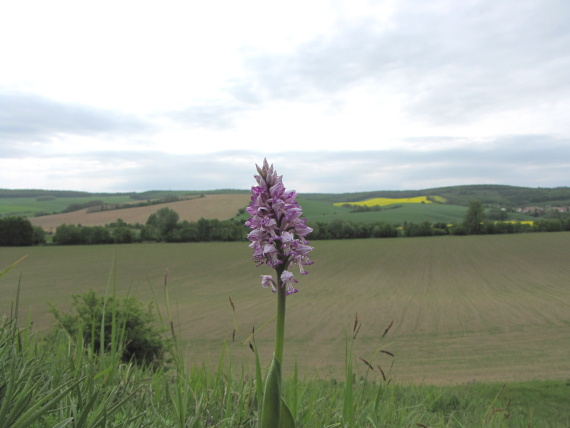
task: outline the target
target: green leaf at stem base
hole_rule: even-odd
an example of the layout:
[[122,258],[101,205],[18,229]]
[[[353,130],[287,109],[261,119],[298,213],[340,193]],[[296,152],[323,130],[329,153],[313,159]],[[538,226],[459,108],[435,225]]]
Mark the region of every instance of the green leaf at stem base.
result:
[[260,428],[276,428],[280,427],[281,399],[281,366],[280,362],[274,354],[267,376],[265,385],[263,401],[261,411]]

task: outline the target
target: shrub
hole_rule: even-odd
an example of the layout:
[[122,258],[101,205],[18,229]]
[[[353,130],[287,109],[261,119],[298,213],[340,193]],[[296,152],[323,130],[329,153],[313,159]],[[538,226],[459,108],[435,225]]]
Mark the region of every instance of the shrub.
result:
[[0,220],[0,246],[28,246],[34,244],[34,229],[29,220],[23,217],[7,217]]
[[425,236],[430,236],[434,235],[431,223],[427,221],[424,221],[418,224],[411,222],[404,222],[404,234],[406,237]]
[[136,237],[132,230],[128,227],[122,226],[112,228],[111,236],[115,243],[120,244],[127,243],[131,243],[136,241]]
[[104,205],[105,204],[103,200],[90,200],[90,201],[83,203],[75,203],[71,204],[61,212],[65,212],[64,213],[77,211],[80,210],[87,208]]
[[99,297],[92,289],[82,295],[73,295],[73,311],[65,314],[53,306],[50,310],[57,322],[56,328],[62,328],[75,339],[82,338],[86,349],[90,349],[93,353],[119,350],[122,361],[127,362],[133,361],[139,365],[157,367],[164,362],[167,344],[160,331],[156,326],[156,316],[151,309],[151,304],[146,309],[143,304],[133,297],[120,298],[110,298]]
[[38,226],[33,226],[33,244],[36,245],[45,244],[46,242],[45,236],[45,232],[42,227]]
[[53,240],[54,243],[61,245],[74,245],[97,244],[105,244],[112,243],[113,239],[109,230],[102,226],[87,226],[63,224],[57,227]]

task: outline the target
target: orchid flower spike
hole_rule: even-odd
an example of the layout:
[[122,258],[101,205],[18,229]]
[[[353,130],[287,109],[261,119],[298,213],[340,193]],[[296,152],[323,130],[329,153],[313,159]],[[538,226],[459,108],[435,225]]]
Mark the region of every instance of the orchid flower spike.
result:
[[[275,269],[279,268],[283,270],[279,279],[287,294],[292,294],[298,292],[292,285],[298,282],[288,269],[291,264],[296,265],[299,269],[301,274],[307,274],[304,267],[314,263],[309,259],[309,254],[313,249],[305,237],[313,230],[306,225],[306,219],[301,219],[302,209],[296,201],[297,191],[286,191],[282,181],[282,176],[278,176],[274,168],[264,158],[263,167],[256,166],[258,174],[254,176],[258,184],[251,189],[251,203],[245,210],[252,216],[244,223],[253,230],[247,236],[251,242],[249,246],[253,249],[253,260],[259,265],[265,264]],[[275,292],[275,281],[263,275],[262,284],[265,288],[271,286]]]

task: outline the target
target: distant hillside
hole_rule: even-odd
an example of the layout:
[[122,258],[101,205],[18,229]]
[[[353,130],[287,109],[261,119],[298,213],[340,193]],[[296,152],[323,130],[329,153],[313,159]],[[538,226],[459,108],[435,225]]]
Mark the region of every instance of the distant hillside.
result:
[[57,227],[62,224],[70,224],[88,226],[100,226],[114,222],[119,218],[129,224],[145,224],[149,216],[165,206],[179,213],[180,221],[197,221],[201,218],[227,220],[237,215],[239,210],[247,206],[250,197],[245,194],[213,194],[187,200],[138,207],[98,211],[92,211],[88,208],[72,212],[56,214],[29,218],[32,224],[40,227],[49,232],[54,232]]
[[164,191],[156,190],[141,192],[119,193],[94,193],[73,191],[26,189],[0,189],[0,216],[20,216],[31,217],[71,212],[91,207],[103,206],[107,209],[112,206],[117,207],[152,205],[168,202],[180,201],[206,195],[246,195],[250,192],[245,190],[224,189],[212,191]]
[[[467,207],[472,200],[478,200],[489,207],[512,208],[534,206],[570,206],[570,187],[546,188],[535,188],[500,185],[465,185],[415,190],[393,191],[374,191],[347,193],[306,193],[299,195],[305,209],[324,216],[341,214],[332,204],[342,202],[356,202],[374,198],[414,198],[426,196],[446,198],[446,206]],[[0,189],[0,216],[18,215],[32,217],[40,215],[65,213],[93,206],[105,205],[122,207],[128,204],[139,205],[153,205],[165,202],[181,201],[204,195],[238,195],[242,209],[249,203],[249,190],[233,189],[223,189],[212,191],[177,191],[155,190],[143,192],[117,193],[96,193],[56,190],[26,189],[19,190]],[[422,207],[425,210],[430,209],[434,212],[438,209]],[[417,211],[421,208],[411,207],[409,209]],[[236,215],[232,211],[229,216]],[[116,212],[108,215],[115,216]],[[362,214],[359,218],[367,217]],[[310,203],[316,204],[313,208]]]
[[39,198],[44,197],[67,198],[83,198],[87,197],[94,198],[123,196],[127,196],[135,200],[158,199],[171,196],[189,196],[205,194],[236,194],[249,192],[249,190],[233,189],[222,189],[206,191],[194,190],[175,191],[167,190],[151,190],[143,192],[115,192],[117,193],[75,191],[63,190],[29,189],[0,189],[0,198]]
[[500,185],[464,185],[416,190],[394,191],[377,191],[331,194],[314,193],[301,195],[306,199],[332,202],[360,201],[373,198],[410,198],[420,196],[440,196],[445,198],[448,204],[466,206],[473,200],[478,200],[487,205],[503,207],[536,206],[570,206],[570,187],[544,188],[535,188]]

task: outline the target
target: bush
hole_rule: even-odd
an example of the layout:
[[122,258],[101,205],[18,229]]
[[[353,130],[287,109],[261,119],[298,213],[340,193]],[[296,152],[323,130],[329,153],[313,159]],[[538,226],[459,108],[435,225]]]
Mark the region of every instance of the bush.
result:
[[80,227],[73,225],[62,224],[58,226],[54,235],[53,240],[54,243],[62,245],[70,245],[85,244],[84,240],[82,236]]
[[462,235],[467,235],[469,234],[466,226],[462,224],[457,224],[448,229],[450,233],[450,234],[455,235],[464,236]]
[[97,244],[105,244],[112,243],[113,239],[109,230],[102,226],[87,226],[63,224],[57,227],[53,240],[54,243],[61,245],[74,245]]
[[28,246],[34,244],[34,229],[29,220],[23,217],[7,217],[0,220],[0,246]]
[[565,231],[565,224],[564,220],[560,219],[545,219],[543,220],[539,220],[534,223],[534,227],[536,231],[543,232],[548,232]]
[[66,208],[61,212],[67,213],[68,212],[72,212],[84,209],[103,205],[105,204],[103,200],[93,200],[83,203],[75,203],[71,204]]
[[[143,304],[133,297],[119,299],[99,297],[91,290],[81,295],[73,295],[73,312],[64,313],[52,306],[51,312],[57,320],[57,328],[62,328],[71,336],[76,339],[82,338],[85,347],[94,353],[101,352],[110,352],[113,348],[121,353],[121,360],[125,362],[133,362],[139,365],[158,367],[164,362],[167,344],[160,331],[156,326],[156,317],[149,305],[146,309]],[[100,343],[103,336],[104,343]]]
[[380,222],[372,225],[371,233],[371,237],[376,238],[380,238],[397,237],[398,235],[398,230],[394,225],[386,223]]
[[36,245],[45,244],[46,242],[45,236],[45,232],[42,227],[38,226],[33,226],[33,244]]
[[491,209],[487,214],[486,218],[489,220],[503,221],[508,219],[508,214],[506,210],[496,209]]
[[129,227],[121,226],[112,228],[111,236],[115,243],[120,244],[136,242],[136,237],[132,230]]
[[418,224],[410,222],[404,222],[404,235],[407,237],[426,236],[430,236],[434,235],[431,223],[427,221],[424,221]]

